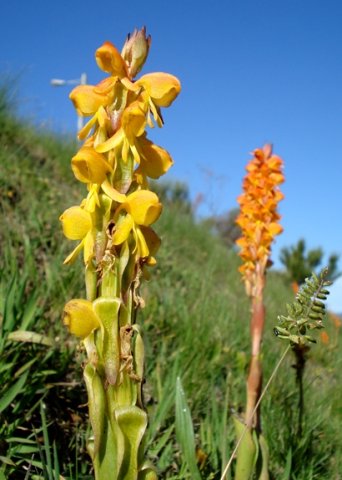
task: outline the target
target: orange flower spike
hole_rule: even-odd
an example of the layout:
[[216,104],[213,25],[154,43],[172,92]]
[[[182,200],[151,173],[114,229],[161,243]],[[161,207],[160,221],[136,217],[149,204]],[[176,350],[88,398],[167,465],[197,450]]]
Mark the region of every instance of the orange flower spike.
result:
[[242,230],[242,237],[235,242],[241,249],[239,254],[245,263],[240,269],[246,284],[246,288],[251,292],[250,286],[252,277],[257,283],[256,271],[263,275],[270,255],[272,242],[275,236],[280,234],[283,230],[279,223],[280,216],[277,212],[278,203],[283,197],[278,186],[285,180],[282,171],[283,163],[280,157],[272,155],[272,145],[266,145],[261,149],[257,149],[253,152],[254,156],[246,168],[247,174],[243,181],[243,193],[237,198],[240,205],[240,213],[236,221]]

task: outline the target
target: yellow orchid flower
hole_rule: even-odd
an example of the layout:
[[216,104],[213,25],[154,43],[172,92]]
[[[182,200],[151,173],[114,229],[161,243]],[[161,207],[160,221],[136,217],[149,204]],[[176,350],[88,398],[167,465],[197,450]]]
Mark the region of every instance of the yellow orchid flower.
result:
[[110,77],[103,80],[98,85],[79,85],[73,89],[69,96],[73,103],[79,115],[84,116],[90,116],[95,114],[101,106],[105,106],[110,104],[113,102],[114,94],[114,86],[118,79]]
[[138,176],[140,174],[146,176],[153,179],[157,179],[168,171],[171,166],[173,165],[173,161],[170,155],[166,150],[150,141],[144,136],[139,138],[137,144],[138,150],[140,157],[140,165],[135,172]]
[[84,183],[92,183],[101,184],[105,181],[107,174],[113,171],[112,167],[108,163],[104,155],[97,152],[90,146],[83,146],[72,159],[71,166],[75,177],[80,181]]
[[[163,73],[144,74],[138,82],[133,79],[143,66],[149,50],[151,39],[144,28],[128,36],[121,53],[108,41],[96,50],[96,63],[108,76],[96,85],[82,85],[75,88],[70,95],[78,114],[89,118],[77,135],[84,143],[72,160],[72,169],[76,178],[87,186],[88,194],[81,204],[67,209],[60,217],[65,237],[78,242],[75,249],[69,254],[64,263],[71,263],[83,249],[85,266],[86,300],[74,299],[66,304],[64,310],[64,322],[70,332],[82,338],[88,358],[83,372],[87,388],[89,416],[93,434],[88,443],[96,478],[142,477],[157,478],[154,469],[144,467],[142,438],[147,424],[141,392],[144,379],[144,346],[136,320],[137,310],[145,305],[139,290],[141,278],[149,279],[149,268],[156,264],[155,255],[162,241],[150,226],[160,217],[162,206],[157,195],[148,189],[148,178],[158,178],[166,172],[173,163],[169,153],[146,138],[146,126],[162,125],[161,108],[169,106],[180,92],[180,84],[176,77]],[[119,428],[112,428],[113,417]]]
[[[160,107],[169,107],[178,95],[181,89],[181,85],[178,79],[173,75],[161,72],[154,72],[156,73],[147,74],[143,76],[135,82],[135,85],[142,87],[144,91],[141,95],[147,105],[159,127],[163,126],[163,120],[160,113]],[[149,126],[154,126],[150,123],[149,121]]]
[[[156,194],[147,190],[138,190],[127,196],[126,200],[119,208],[115,215],[118,219],[115,232],[113,236],[113,245],[119,245],[126,241],[132,230],[136,246],[134,252],[137,251],[140,257],[148,257],[150,253],[149,245],[152,246],[153,241],[146,241],[144,234],[145,232],[148,236],[150,232],[145,230],[140,227],[148,227],[158,219],[161,213],[162,207]],[[128,213],[124,216],[119,217],[120,212],[124,209]]]
[[147,121],[146,115],[147,113],[143,103],[136,101],[132,103],[123,111],[121,119],[121,128],[111,137],[108,140],[101,144],[96,145],[96,151],[100,153],[104,153],[114,149],[120,153],[124,162],[127,163],[129,154],[131,153],[136,163],[140,164],[140,156],[136,144],[136,139],[142,135],[143,135]]
[[93,304],[89,301],[84,299],[72,299],[65,305],[63,313],[63,322],[70,332],[71,333],[84,339],[85,338],[96,329],[100,327],[100,322],[93,308]]
[[95,57],[98,66],[102,70],[108,73],[114,77],[116,76],[120,78],[128,76],[127,67],[126,63],[116,48],[111,42],[107,41],[100,47],[96,51]]
[[88,263],[93,256],[95,239],[92,217],[90,212],[79,206],[73,206],[64,211],[64,213],[59,218],[62,223],[63,232],[66,237],[71,240],[82,240],[71,253],[67,257],[64,261],[64,264],[72,263],[77,257],[83,247],[84,249],[84,262]]
[[178,79],[174,76],[170,74],[161,72],[155,72],[148,74],[144,75],[136,81],[136,85],[142,86],[149,96],[155,105],[159,107],[169,107],[179,94],[181,89],[181,85]]
[[147,190],[138,190],[128,195],[125,203],[121,204],[132,217],[135,223],[139,225],[148,226],[154,223],[159,217],[161,213],[162,209],[162,205],[159,201],[158,196],[154,192]]

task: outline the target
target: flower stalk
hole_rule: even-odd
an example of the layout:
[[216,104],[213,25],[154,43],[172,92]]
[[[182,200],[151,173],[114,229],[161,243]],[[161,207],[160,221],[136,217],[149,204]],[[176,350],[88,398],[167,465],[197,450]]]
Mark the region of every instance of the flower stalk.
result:
[[[237,224],[241,227],[242,235],[236,242],[240,249],[239,254],[244,263],[239,267],[245,286],[246,292],[251,301],[251,320],[250,324],[251,346],[251,358],[247,382],[247,395],[245,417],[249,432],[239,450],[237,458],[236,479],[241,480],[250,478],[256,464],[255,457],[260,452],[263,460],[258,475],[259,479],[268,479],[267,462],[268,453],[266,441],[261,433],[261,425],[259,403],[262,387],[262,374],[261,349],[265,320],[265,308],[263,300],[267,269],[271,264],[270,260],[271,246],[275,236],[282,232],[282,228],[279,223],[280,217],[277,211],[277,206],[283,196],[278,187],[285,180],[282,172],[283,164],[281,158],[272,154],[272,145],[266,145],[261,149],[256,149],[253,153],[253,158],[246,167],[247,173],[243,182],[243,194],[237,199],[240,206],[240,213],[237,219]],[[238,434],[241,429],[240,421],[236,419],[236,427]]]
[[65,237],[79,242],[65,260],[64,264],[71,264],[82,251],[85,268],[86,299],[72,299],[64,306],[64,322],[70,332],[81,338],[87,355],[84,376],[88,397],[89,416],[92,432],[87,445],[93,464],[96,480],[152,480],[157,478],[155,471],[144,458],[143,440],[147,425],[147,415],[143,404],[142,386],[144,379],[144,345],[140,328],[136,322],[138,310],[144,306],[139,290],[142,279],[149,279],[149,269],[156,264],[155,255],[160,245],[160,239],[151,226],[160,217],[162,206],[156,194],[149,190],[149,178],[156,179],[165,174],[173,162],[168,152],[147,139],[146,127],[163,126],[161,108],[171,105],[182,88],[177,78],[167,73],[148,73],[139,79],[134,78],[144,65],[152,40],[144,28],[128,36],[121,53],[108,41],[96,50],[96,61],[100,69],[109,75],[97,85],[79,85],[71,92],[70,97],[78,113],[90,118],[78,135],[83,144],[72,160],[72,169],[76,179],[87,185],[87,196],[79,205],[70,207],[60,217]]
[[[322,270],[319,276],[312,273],[311,277],[305,280],[305,284],[298,290],[294,303],[286,305],[288,316],[278,315],[278,325],[273,330],[275,335],[279,338],[288,342],[287,346],[276,365],[271,374],[251,413],[251,419],[256,412],[286,356],[290,349],[294,350],[297,346],[306,346],[310,343],[316,343],[316,339],[311,335],[307,335],[308,330],[312,331],[323,328],[323,321],[326,311],[325,302],[329,293],[328,287],[333,283],[328,280],[328,268]],[[245,425],[239,424],[240,433],[237,442],[223,471],[220,480],[224,480],[229,469],[237,452],[244,440],[246,435],[250,433],[249,425],[250,423],[247,418]],[[260,475],[259,478],[266,478]]]

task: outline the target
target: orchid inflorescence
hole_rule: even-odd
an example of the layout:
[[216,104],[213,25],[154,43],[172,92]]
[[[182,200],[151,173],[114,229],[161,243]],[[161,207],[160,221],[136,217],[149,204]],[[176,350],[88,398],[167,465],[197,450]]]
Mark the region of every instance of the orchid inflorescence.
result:
[[[243,182],[243,192],[238,199],[240,206],[240,212],[236,220],[242,231],[242,235],[236,242],[240,249],[239,254],[244,263],[239,267],[245,286],[246,292],[251,301],[251,319],[250,323],[251,345],[251,358],[246,386],[247,394],[245,414],[245,419],[248,430],[244,441],[238,450],[236,468],[236,480],[251,478],[257,464],[257,478],[268,478],[268,465],[267,444],[261,429],[259,401],[262,387],[262,372],[261,349],[265,319],[265,308],[263,300],[263,295],[266,279],[266,272],[271,263],[270,259],[271,247],[274,237],[282,232],[282,228],[279,222],[280,216],[277,211],[278,203],[284,197],[278,186],[285,180],[282,172],[283,164],[281,158],[273,154],[271,145],[267,144],[262,148],[254,150],[252,159],[246,167],[247,173]],[[238,435],[243,425],[235,418],[235,424]]]
[[262,148],[253,151],[254,158],[246,166],[247,173],[243,182],[243,192],[238,199],[240,206],[240,213],[236,221],[242,230],[242,236],[236,242],[241,249],[239,254],[243,261],[239,269],[244,279],[247,294],[251,297],[260,296],[264,283],[265,272],[270,263],[271,246],[275,236],[281,233],[283,229],[279,223],[280,216],[277,210],[278,203],[284,196],[278,186],[285,181],[282,171],[283,165],[282,159],[272,153],[272,147],[269,143]]
[[155,471],[143,462],[142,439],[148,422],[141,394],[144,366],[144,352],[140,326],[135,323],[137,309],[144,304],[139,292],[140,279],[149,277],[148,268],[156,264],[155,255],[160,245],[160,239],[151,226],[160,216],[162,207],[157,195],[149,189],[149,179],[157,179],[168,171],[173,162],[168,152],[147,138],[146,127],[163,126],[161,108],[170,106],[180,92],[180,83],[176,77],[166,73],[151,73],[134,80],[144,64],[149,51],[151,41],[144,28],[129,35],[120,54],[112,43],[106,41],[96,52],[96,61],[100,69],[109,75],[97,85],[79,85],[71,92],[70,97],[79,115],[90,118],[77,136],[84,143],[72,160],[72,169],[76,179],[87,185],[88,195],[79,205],[68,208],[60,217],[65,237],[79,242],[63,263],[71,264],[83,249],[87,298],[69,300],[64,309],[64,321],[70,332],[82,338],[89,360],[83,371],[87,388],[89,413],[93,434],[88,443],[88,449],[93,461],[96,479],[156,479]]

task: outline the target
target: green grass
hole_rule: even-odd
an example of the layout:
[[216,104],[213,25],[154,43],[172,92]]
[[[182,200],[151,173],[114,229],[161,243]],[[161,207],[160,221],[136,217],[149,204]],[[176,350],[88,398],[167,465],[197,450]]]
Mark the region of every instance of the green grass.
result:
[[[82,380],[81,364],[84,354],[75,339],[68,336],[62,325],[61,314],[65,302],[73,297],[85,296],[81,261],[71,267],[62,266],[63,259],[72,248],[71,243],[63,238],[58,218],[65,208],[79,203],[83,195],[68,166],[75,147],[73,143],[33,129],[9,114],[0,94],[0,252],[0,321],[1,325],[0,440],[0,478],[57,478],[59,473],[69,480],[92,479],[90,462],[85,451],[87,428],[86,396]],[[146,305],[139,317],[146,344],[146,373],[145,400],[150,420],[147,443],[149,456],[158,467],[160,479],[191,479],[195,470],[191,453],[184,447],[190,427],[182,432],[182,425],[189,425],[189,416],[178,416],[178,428],[176,421],[176,394],[178,390],[178,404],[191,412],[196,450],[194,457],[203,479],[219,479],[223,463],[227,461],[234,446],[233,416],[243,411],[249,354],[249,306],[237,268],[240,263],[234,250],[227,250],[219,238],[212,236],[205,225],[196,223],[187,209],[170,203],[155,228],[162,237],[162,246],[150,282],[143,285],[142,292]],[[305,396],[305,418],[303,435],[300,440],[296,437],[298,391],[292,366],[294,359],[288,356],[262,404],[264,432],[269,443],[272,478],[286,480],[341,479],[342,449],[339,429],[342,419],[340,394],[342,358],[340,333],[328,319],[327,330],[331,340],[328,345],[319,344],[311,349],[304,380]],[[285,346],[272,333],[278,314],[285,313],[285,303],[293,297],[283,275],[269,271],[266,293],[267,322],[263,350],[263,362],[266,380]],[[22,343],[10,340],[12,332],[23,328],[37,332],[51,341],[52,346],[32,342]],[[180,380],[184,390],[184,397],[180,393]]]

